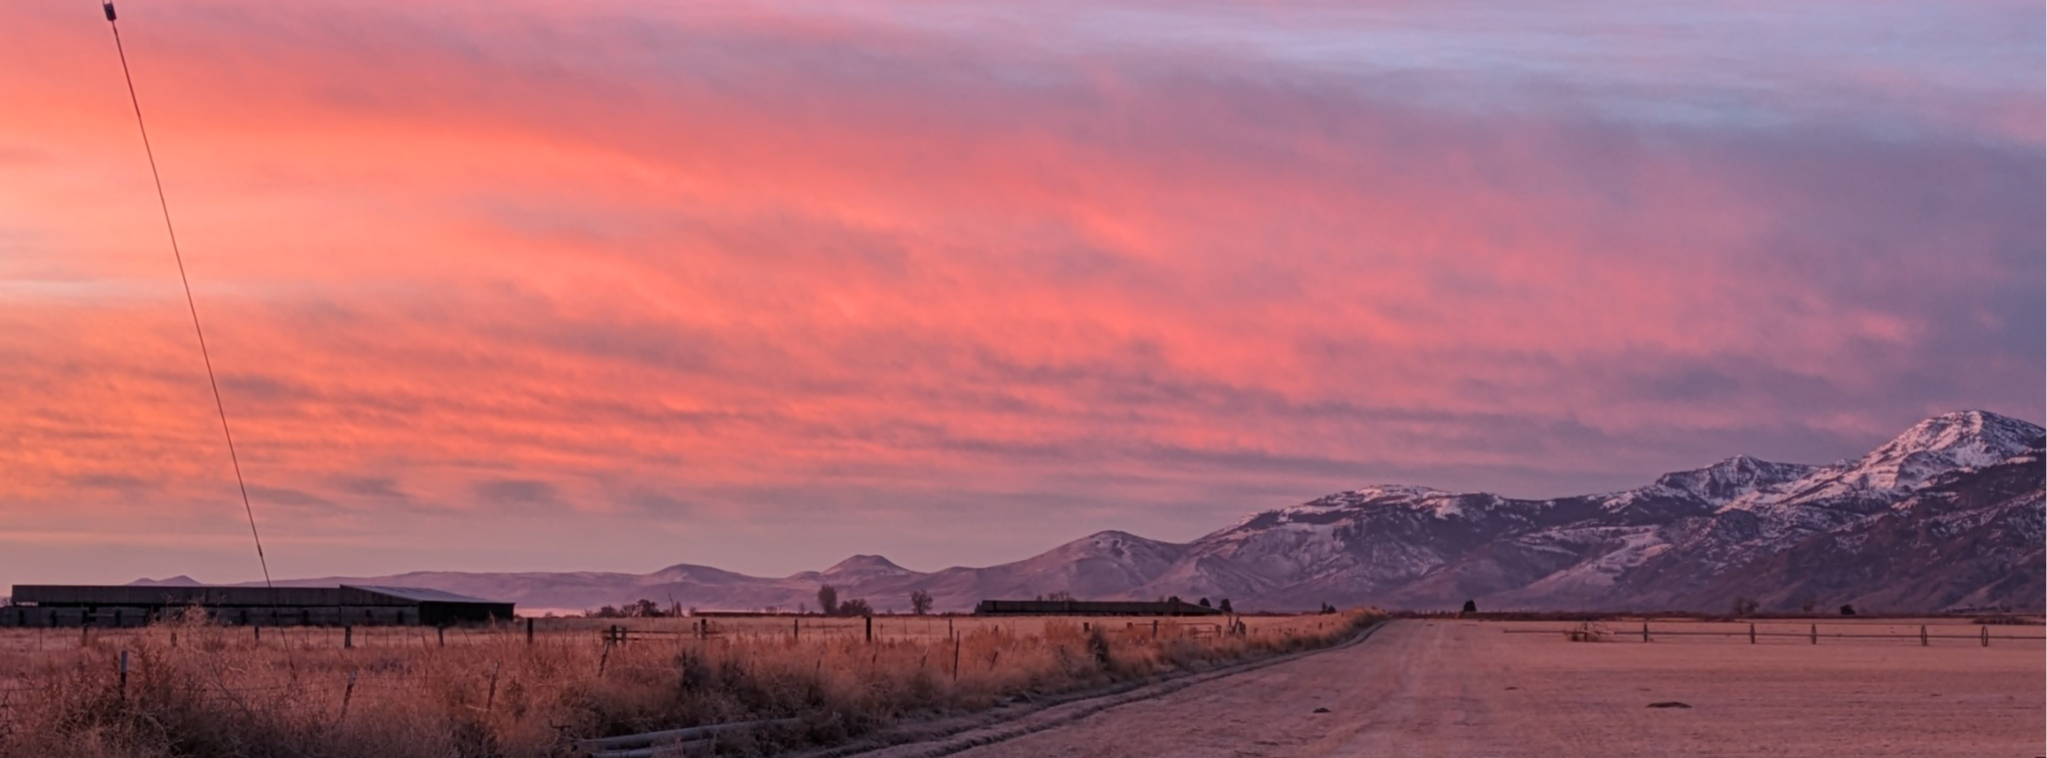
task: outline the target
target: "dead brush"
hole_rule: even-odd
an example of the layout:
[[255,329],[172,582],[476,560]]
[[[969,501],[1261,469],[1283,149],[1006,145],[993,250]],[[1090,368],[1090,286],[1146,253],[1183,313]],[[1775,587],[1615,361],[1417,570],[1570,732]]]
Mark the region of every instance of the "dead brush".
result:
[[[342,649],[322,630],[265,631],[261,644],[247,627],[222,627],[194,617],[19,660],[0,661],[0,686],[35,692],[0,709],[0,758],[198,758],[205,756],[557,758],[564,739],[620,735],[687,725],[798,717],[803,726],[719,739],[720,755],[749,755],[801,746],[837,743],[899,721],[974,710],[1329,643],[1373,617],[1359,614],[1325,628],[1276,626],[1252,635],[1191,634],[1194,628],[1163,619],[1155,636],[1149,623],[1110,626],[1061,620],[995,622],[967,627],[958,637],[918,636],[869,642],[846,635],[796,639],[785,633],[644,640],[603,648],[592,633],[542,637],[529,646],[521,634],[480,635],[443,648],[421,635],[415,644]],[[124,689],[115,675],[120,650],[130,651],[132,667]]]

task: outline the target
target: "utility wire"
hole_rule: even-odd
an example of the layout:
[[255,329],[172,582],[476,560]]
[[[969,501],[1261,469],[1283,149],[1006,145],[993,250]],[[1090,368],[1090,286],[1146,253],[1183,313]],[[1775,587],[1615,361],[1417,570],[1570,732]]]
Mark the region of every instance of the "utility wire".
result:
[[233,468],[267,587],[273,587],[247,488],[240,466],[224,404],[203,332],[193,293],[182,258],[161,178],[148,136],[142,110],[119,33],[115,8],[111,0],[103,0],[103,10],[112,32],[155,186],[167,232],[187,301],[195,332]]

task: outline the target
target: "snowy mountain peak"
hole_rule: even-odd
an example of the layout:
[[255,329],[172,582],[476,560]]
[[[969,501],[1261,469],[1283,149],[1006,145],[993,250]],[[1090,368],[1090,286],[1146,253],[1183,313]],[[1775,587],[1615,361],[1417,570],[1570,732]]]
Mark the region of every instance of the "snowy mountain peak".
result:
[[1992,465],[2024,452],[2044,434],[2042,428],[2024,421],[1985,411],[1973,410],[1945,414],[1924,420],[1872,452],[1844,466],[1840,480],[1853,486],[1872,489],[1911,488],[1936,473],[1953,468],[1974,468]]
[[1924,420],[1907,430],[1878,451],[1893,447],[1925,451],[1938,451],[1962,449],[1996,451],[2007,457],[2022,451],[2043,434],[2042,428],[2028,422],[1981,410],[1951,412]]
[[1260,528],[1283,524],[1327,524],[1350,520],[1368,510],[1384,508],[1428,512],[1441,518],[1460,514],[1465,500],[1472,497],[1497,499],[1488,495],[1465,495],[1418,485],[1381,484],[1329,495],[1294,506],[1251,513],[1214,535],[1250,528]]
[[1745,495],[1785,484],[1811,474],[1817,468],[1809,465],[1765,461],[1747,455],[1736,455],[1703,468],[1664,474],[1655,481],[1657,486],[1689,493],[1709,502],[1723,504]]
[[1369,486],[1355,490],[1352,494],[1375,500],[1398,499],[1420,500],[1438,496],[1453,495],[1449,492],[1425,486],[1388,484]]

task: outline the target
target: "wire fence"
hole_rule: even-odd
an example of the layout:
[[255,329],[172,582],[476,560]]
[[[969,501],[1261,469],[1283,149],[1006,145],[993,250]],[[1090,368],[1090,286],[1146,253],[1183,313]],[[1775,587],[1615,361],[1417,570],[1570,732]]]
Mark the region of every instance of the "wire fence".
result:
[[1881,641],[1910,642],[1930,648],[1936,640],[1947,641],[1965,640],[1986,648],[1996,643],[2008,644],[2047,640],[2047,629],[1983,624],[1925,623],[1829,624],[1809,623],[1802,625],[1755,623],[1678,622],[1658,625],[1643,620],[1639,625],[1613,622],[1582,622],[1565,626],[1514,627],[1501,630],[1507,634],[1558,635],[1571,641],[1594,642],[1633,642],[1650,643],[1662,639],[1743,642],[1750,644],[1797,642],[1818,645],[1823,641]]
[[[408,625],[241,625],[222,627],[227,633],[203,633],[209,640],[240,638],[236,644],[299,649],[422,649],[483,644],[584,644],[618,629],[622,639],[699,638],[818,641],[941,640],[981,631],[1009,634],[1038,634],[1049,624],[1063,623],[1077,628],[1179,636],[1228,633],[1240,625],[1247,634],[1301,633],[1321,629],[1332,623],[1313,616],[1240,616],[1224,622],[1118,617],[1010,617],[878,615],[869,617],[788,616],[655,617],[651,618],[539,618],[485,625],[430,626]],[[93,647],[120,646],[145,635],[167,636],[173,648],[196,635],[189,630],[181,637],[176,624],[165,625],[20,627],[0,629],[0,654],[49,652]]]

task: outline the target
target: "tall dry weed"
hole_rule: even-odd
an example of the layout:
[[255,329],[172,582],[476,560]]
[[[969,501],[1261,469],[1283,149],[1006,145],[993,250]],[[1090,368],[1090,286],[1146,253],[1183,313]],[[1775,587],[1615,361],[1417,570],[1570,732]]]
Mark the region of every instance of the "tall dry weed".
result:
[[[530,645],[521,634],[479,635],[464,644],[438,647],[421,631],[417,646],[338,649],[322,636],[275,634],[259,643],[251,632],[190,619],[57,652],[5,654],[0,667],[0,758],[153,758],[244,757],[535,758],[560,755],[566,740],[703,724],[797,716],[802,726],[721,740],[720,753],[742,755],[841,741],[899,721],[964,711],[1320,645],[1346,635],[1370,617],[1352,614],[1319,627],[1241,635],[1191,634],[1199,629],[1163,620],[1155,636],[1149,623],[1106,627],[1097,622],[1048,620],[1029,634],[1005,624],[974,624],[955,639],[920,637],[866,641],[850,636],[798,639],[786,634],[730,634],[703,639],[685,636],[606,647],[589,633],[541,635]],[[131,656],[125,686],[117,673],[122,649]]]

